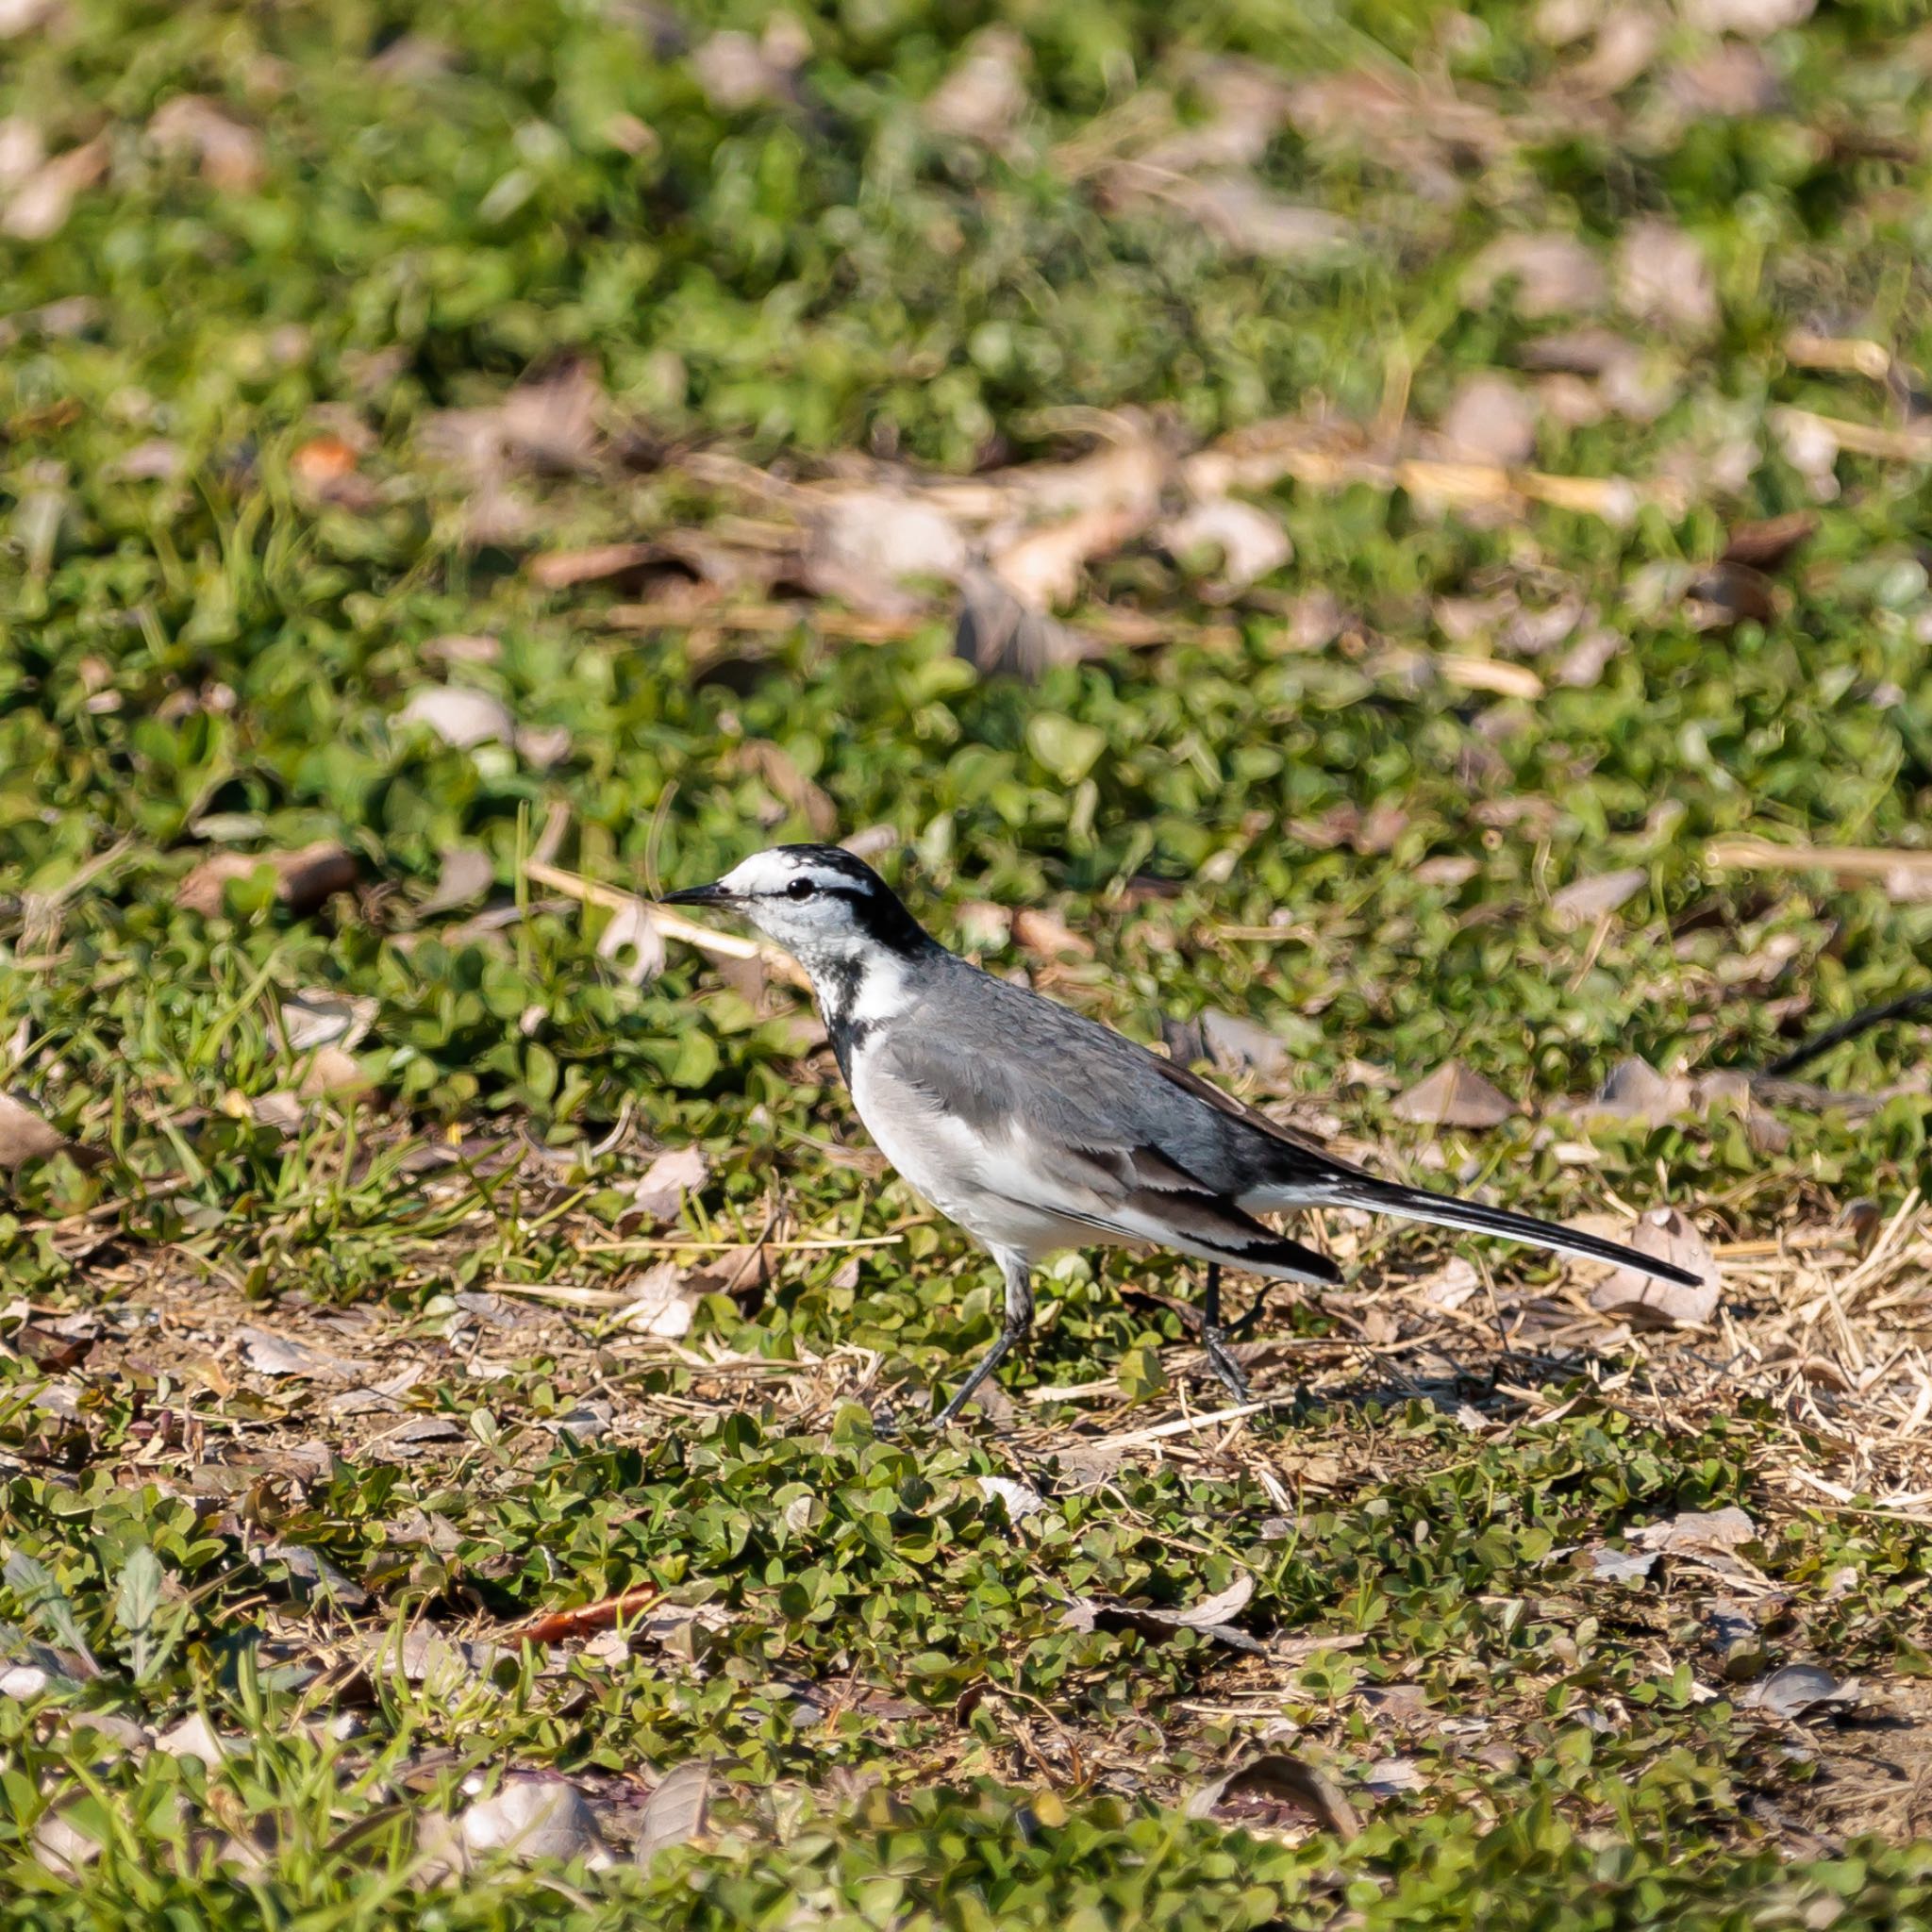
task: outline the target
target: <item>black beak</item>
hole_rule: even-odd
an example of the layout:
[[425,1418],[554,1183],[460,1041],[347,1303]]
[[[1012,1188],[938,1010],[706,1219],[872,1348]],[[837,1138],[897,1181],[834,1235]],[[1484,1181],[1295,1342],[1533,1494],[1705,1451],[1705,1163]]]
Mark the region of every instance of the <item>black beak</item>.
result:
[[666,905],[684,905],[698,906],[730,904],[736,897],[720,884],[714,882],[662,894],[657,903]]

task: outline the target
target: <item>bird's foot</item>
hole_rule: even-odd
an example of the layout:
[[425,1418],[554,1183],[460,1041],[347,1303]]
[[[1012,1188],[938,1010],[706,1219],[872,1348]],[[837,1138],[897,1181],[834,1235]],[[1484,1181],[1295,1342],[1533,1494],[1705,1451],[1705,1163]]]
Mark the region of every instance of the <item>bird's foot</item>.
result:
[[1203,1354],[1208,1366],[1239,1404],[1246,1404],[1253,1400],[1251,1386],[1243,1370],[1227,1349],[1224,1336],[1217,1330],[1204,1336]]

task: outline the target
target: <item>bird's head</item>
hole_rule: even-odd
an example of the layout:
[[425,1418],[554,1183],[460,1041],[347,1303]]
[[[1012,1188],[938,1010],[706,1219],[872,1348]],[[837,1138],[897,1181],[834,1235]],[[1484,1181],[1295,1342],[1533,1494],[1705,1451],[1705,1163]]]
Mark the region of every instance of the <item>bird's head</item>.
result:
[[715,882],[664,894],[666,905],[708,906],[741,914],[777,944],[809,964],[814,957],[860,954],[875,948],[904,954],[932,943],[889,887],[868,865],[838,846],[806,844],[776,847],[752,856]]

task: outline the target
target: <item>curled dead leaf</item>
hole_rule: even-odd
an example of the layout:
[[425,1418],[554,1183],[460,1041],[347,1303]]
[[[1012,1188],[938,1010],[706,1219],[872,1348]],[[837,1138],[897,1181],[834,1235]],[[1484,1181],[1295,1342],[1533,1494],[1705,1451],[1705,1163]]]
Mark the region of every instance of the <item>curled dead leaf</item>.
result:
[[1332,1776],[1301,1757],[1276,1752],[1259,1756],[1195,1792],[1185,1807],[1189,1816],[1239,1822],[1250,1828],[1277,1828],[1308,1821],[1346,1840],[1361,1831],[1357,1813]]

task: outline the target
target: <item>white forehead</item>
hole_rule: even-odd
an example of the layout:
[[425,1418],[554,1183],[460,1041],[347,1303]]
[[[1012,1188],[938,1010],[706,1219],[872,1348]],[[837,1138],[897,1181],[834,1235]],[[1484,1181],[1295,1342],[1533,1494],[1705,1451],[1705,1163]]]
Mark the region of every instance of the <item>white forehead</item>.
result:
[[752,897],[783,892],[790,881],[803,876],[822,885],[850,883],[829,867],[794,854],[774,849],[753,855],[724,875],[719,883],[731,892]]

